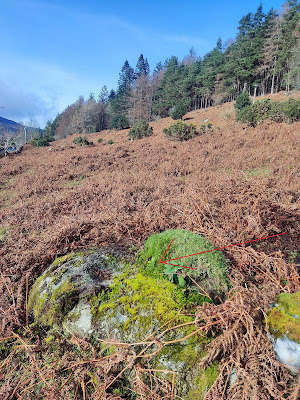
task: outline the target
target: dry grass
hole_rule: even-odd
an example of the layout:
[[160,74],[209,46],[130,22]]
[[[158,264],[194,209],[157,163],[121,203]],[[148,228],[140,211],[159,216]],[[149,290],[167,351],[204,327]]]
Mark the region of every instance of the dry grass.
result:
[[[26,325],[27,313],[26,308],[27,286],[58,256],[76,249],[101,245],[110,246],[128,254],[133,246],[139,247],[152,233],[171,228],[181,228],[207,235],[217,247],[288,231],[286,235],[250,246],[243,246],[225,251],[232,262],[232,279],[236,286],[232,296],[223,304],[200,309],[196,327],[207,326],[207,330],[223,315],[225,320],[213,327],[218,336],[213,342],[211,352],[202,362],[206,365],[216,358],[221,360],[221,374],[206,398],[255,399],[296,399],[297,384],[282,366],[275,360],[262,322],[264,314],[277,294],[282,291],[294,292],[300,288],[299,275],[295,265],[285,263],[290,252],[300,249],[300,215],[299,210],[300,186],[299,141],[300,123],[288,124],[265,123],[254,128],[245,128],[234,121],[233,104],[227,104],[219,107],[189,113],[186,117],[199,128],[207,117],[215,129],[213,135],[203,135],[182,143],[169,142],[163,137],[162,129],[171,123],[170,117],[152,124],[154,136],[133,142],[128,140],[128,130],[117,132],[106,131],[89,135],[95,146],[86,148],[73,145],[74,136],[52,144],[50,148],[36,149],[26,145],[22,154],[0,159],[0,229],[5,228],[5,237],[0,242],[0,329],[2,337],[10,336],[20,328],[23,334],[11,339],[13,351],[0,370],[0,381],[5,382],[8,397],[0,394],[0,399],[26,398],[23,391],[35,390],[37,384],[45,386],[42,398],[52,399],[71,391],[81,398],[118,398],[118,396],[102,392],[101,397],[92,397],[86,389],[89,364],[78,364],[84,373],[71,379],[57,392],[61,364],[52,366],[30,357],[41,352],[35,336],[19,327]],[[132,356],[121,347],[115,360],[112,356],[110,369],[99,362],[95,370],[99,379],[113,379],[121,361]],[[23,378],[17,383],[12,380],[13,372],[6,371],[6,378],[1,375],[3,368],[18,368],[15,356],[19,352],[26,353],[31,361],[23,371]],[[234,387],[228,388],[228,375],[234,364],[240,379]],[[136,385],[142,392],[144,371],[136,366]],[[66,351],[64,361],[79,362]],[[108,139],[113,139],[114,145],[105,144]],[[101,136],[103,143],[96,143]],[[96,351],[94,359],[100,358]],[[281,94],[275,98],[286,98]]]

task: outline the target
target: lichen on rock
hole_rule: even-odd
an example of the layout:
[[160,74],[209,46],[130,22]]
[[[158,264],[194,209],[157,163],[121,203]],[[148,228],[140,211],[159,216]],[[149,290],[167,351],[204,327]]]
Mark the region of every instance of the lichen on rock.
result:
[[[113,281],[113,276],[122,271],[123,264],[110,255],[106,254],[102,251],[96,251],[84,253],[73,253],[56,259],[44,273],[37,279],[32,288],[29,295],[28,306],[28,310],[33,313],[35,321],[46,326],[61,328],[63,324],[70,328],[74,328],[77,334],[84,336],[92,329],[89,327],[83,328],[84,321],[88,323],[90,311],[90,307],[88,299],[101,291],[104,287],[108,287]],[[77,326],[75,326],[76,318],[76,313],[78,322]]]

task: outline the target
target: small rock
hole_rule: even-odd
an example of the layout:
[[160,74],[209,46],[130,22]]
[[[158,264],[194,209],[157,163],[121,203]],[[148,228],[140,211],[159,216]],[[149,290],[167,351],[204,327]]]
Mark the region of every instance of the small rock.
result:
[[300,345],[294,341],[290,340],[285,334],[284,337],[276,339],[274,345],[273,344],[274,351],[279,361],[288,366],[291,367],[290,370],[293,374],[297,374],[298,371],[300,371]]

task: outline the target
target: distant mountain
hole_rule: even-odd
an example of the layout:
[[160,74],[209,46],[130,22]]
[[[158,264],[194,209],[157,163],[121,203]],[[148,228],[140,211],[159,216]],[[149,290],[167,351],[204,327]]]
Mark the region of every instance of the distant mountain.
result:
[[0,133],[10,133],[10,134],[18,132],[21,127],[22,129],[22,125],[11,120],[1,117],[0,118]]

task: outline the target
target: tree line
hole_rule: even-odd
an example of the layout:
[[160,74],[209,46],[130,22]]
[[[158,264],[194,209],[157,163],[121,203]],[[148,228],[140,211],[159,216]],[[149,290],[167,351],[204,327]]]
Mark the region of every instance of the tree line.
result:
[[70,105],[52,121],[47,122],[45,131],[47,135],[62,138],[74,133],[89,133],[109,128],[116,129],[128,128],[141,120],[149,121],[168,116],[178,107],[187,111],[204,108],[234,100],[240,94],[259,95],[272,94],[282,90],[300,89],[300,6],[297,0],[287,0],[279,11],[272,9],[265,13],[261,3],[255,13],[250,12],[239,20],[236,38],[230,39],[223,43],[221,37],[217,42],[215,47],[201,58],[197,56],[193,48],[189,52],[181,61],[174,55],[163,62],[159,62],[151,73],[147,59],[141,54],[134,69],[126,59],[119,76],[117,90],[109,90],[105,85],[101,90],[97,99],[92,92],[86,101],[81,95],[75,103]]

